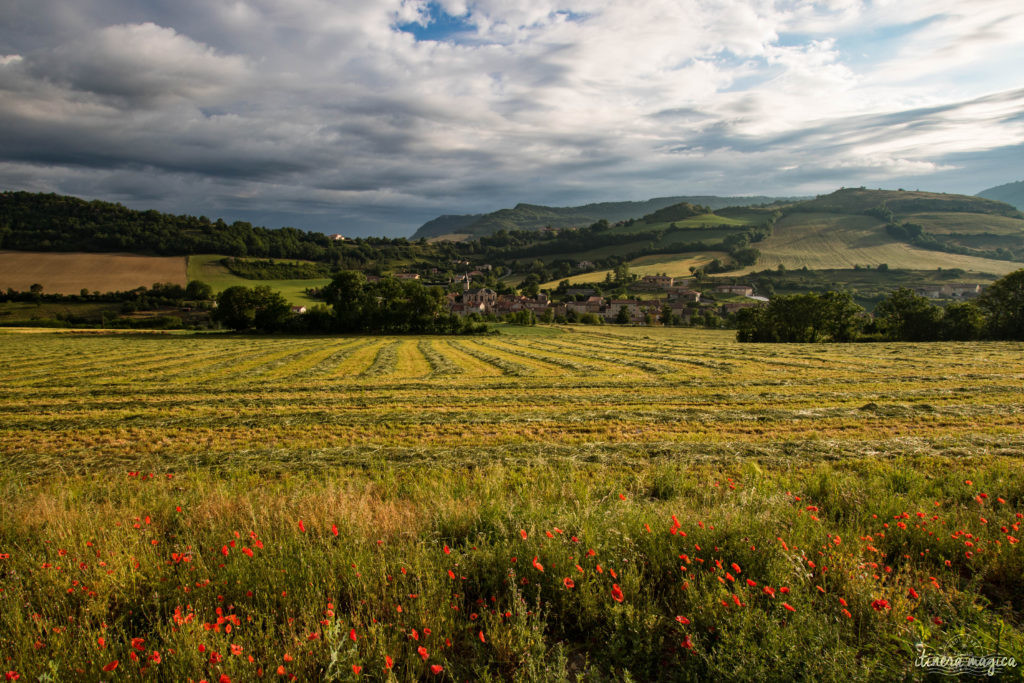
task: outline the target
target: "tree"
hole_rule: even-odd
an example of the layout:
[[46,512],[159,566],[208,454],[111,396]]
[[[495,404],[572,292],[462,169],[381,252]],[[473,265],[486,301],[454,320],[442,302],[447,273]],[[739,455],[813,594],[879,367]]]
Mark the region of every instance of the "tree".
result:
[[988,321],[986,314],[982,309],[972,303],[964,302],[958,302],[947,305],[942,323],[943,332],[942,337],[947,340],[962,341],[978,340],[984,337]]
[[208,284],[198,280],[190,280],[186,286],[184,294],[185,298],[191,300],[208,300],[213,298],[213,288]]
[[907,288],[900,288],[877,305],[874,314],[879,327],[891,340],[914,341],[938,340],[941,334],[940,325],[943,315],[942,309],[932,303],[926,298]]
[[665,304],[662,308],[661,313],[659,319],[663,325],[668,326],[673,323],[673,313],[671,307]]
[[625,325],[629,324],[631,320],[628,308],[626,305],[622,305],[619,310],[616,316],[615,320],[616,324],[620,324]]
[[998,338],[1024,340],[1024,268],[1004,276],[991,285],[978,300],[978,304],[989,316],[988,330],[991,336]]
[[268,331],[279,329],[283,324],[289,312],[289,305],[282,295],[267,286],[261,286],[251,289],[240,285],[224,289],[217,297],[217,308],[213,315],[214,319],[223,323],[231,329],[240,331],[252,328]]

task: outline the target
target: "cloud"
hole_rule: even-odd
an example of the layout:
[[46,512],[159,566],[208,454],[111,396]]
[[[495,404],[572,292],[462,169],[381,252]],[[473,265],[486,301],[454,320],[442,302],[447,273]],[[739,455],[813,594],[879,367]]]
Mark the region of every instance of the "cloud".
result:
[[1005,150],[1024,143],[1023,100],[1012,65],[1024,60],[1024,13],[1014,2],[898,1],[639,0],[629,4],[590,0],[366,0],[354,4],[319,0],[186,0],[125,3],[120,0],[13,0],[0,14],[0,89],[0,180],[8,187],[40,187],[143,203],[181,212],[294,218],[298,226],[351,222],[352,229],[404,234],[434,214],[486,211],[524,201],[562,204],[686,193],[744,194],[825,191],[834,186],[934,177],[940,190],[970,189],[980,173],[1024,174],[1021,166],[1007,168]]

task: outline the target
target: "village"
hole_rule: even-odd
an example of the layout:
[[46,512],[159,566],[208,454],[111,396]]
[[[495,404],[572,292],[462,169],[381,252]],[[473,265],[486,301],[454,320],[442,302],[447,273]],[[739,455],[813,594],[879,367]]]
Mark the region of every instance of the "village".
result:
[[629,289],[638,296],[623,298],[602,296],[596,288],[582,285],[563,288],[556,299],[542,291],[531,297],[520,294],[500,294],[487,287],[473,287],[470,278],[464,279],[462,293],[451,292],[447,295],[450,311],[461,316],[476,315],[500,317],[527,311],[543,321],[557,320],[616,323],[633,325],[661,323],[690,324],[697,315],[729,315],[743,308],[758,306],[769,301],[763,297],[755,296],[753,287],[745,284],[716,284],[704,293],[694,288],[694,281],[663,275],[646,275],[631,283]]

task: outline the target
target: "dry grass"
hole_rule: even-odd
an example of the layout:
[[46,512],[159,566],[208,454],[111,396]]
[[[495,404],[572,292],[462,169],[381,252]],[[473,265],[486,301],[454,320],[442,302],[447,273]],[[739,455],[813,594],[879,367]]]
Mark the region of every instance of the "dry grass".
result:
[[61,253],[0,251],[0,288],[12,288],[19,291],[28,291],[32,284],[42,284],[44,293],[79,294],[82,289],[104,292],[131,290],[141,286],[150,287],[155,283],[169,283],[183,285],[187,283],[185,257],[154,257],[131,254]]

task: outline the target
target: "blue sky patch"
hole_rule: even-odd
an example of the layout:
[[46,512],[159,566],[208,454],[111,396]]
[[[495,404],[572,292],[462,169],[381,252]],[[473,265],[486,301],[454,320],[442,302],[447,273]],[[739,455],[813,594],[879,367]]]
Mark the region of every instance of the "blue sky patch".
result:
[[475,27],[470,20],[470,14],[455,16],[446,13],[437,2],[430,2],[427,6],[428,13],[426,26],[415,22],[395,25],[397,29],[403,32],[409,33],[415,37],[417,41],[441,41],[454,40],[457,35],[474,31]]

